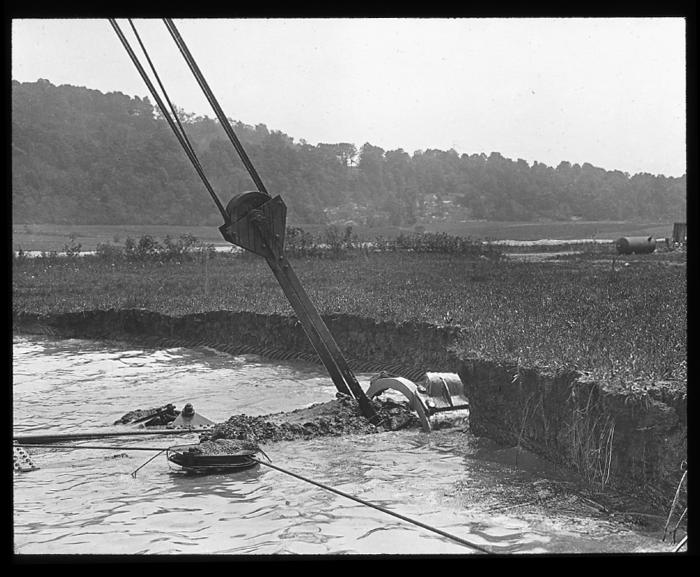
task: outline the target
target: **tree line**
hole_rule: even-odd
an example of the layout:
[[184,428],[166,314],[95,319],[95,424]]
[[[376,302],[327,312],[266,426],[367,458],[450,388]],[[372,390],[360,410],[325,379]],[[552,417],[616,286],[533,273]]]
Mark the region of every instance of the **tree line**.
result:
[[[315,146],[258,123],[255,127],[232,120],[233,127],[270,192],[285,199],[291,224],[318,224],[349,221],[365,225],[412,225],[435,219],[463,218],[518,221],[580,218],[588,220],[685,220],[686,178],[642,173],[632,175],[619,171],[562,162],[556,167],[505,158],[497,152],[470,155],[431,149],[410,154],[401,149],[386,151],[367,142],[358,149],[353,143],[320,143]],[[15,222],[73,224],[140,224],[219,225],[221,218],[166,122],[149,99],[67,85],[56,86],[44,79],[31,83],[12,82],[11,136],[12,184],[12,217]],[[179,110],[179,116],[208,177],[224,204],[235,194],[255,188],[217,120]]]

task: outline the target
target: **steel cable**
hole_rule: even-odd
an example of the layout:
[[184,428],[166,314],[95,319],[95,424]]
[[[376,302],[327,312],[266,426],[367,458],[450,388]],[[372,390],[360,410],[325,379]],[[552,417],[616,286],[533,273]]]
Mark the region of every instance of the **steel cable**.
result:
[[160,452],[168,450],[168,447],[148,447],[126,446],[116,446],[94,445],[66,445],[44,444],[30,444],[30,448],[71,449],[83,449],[106,450],[122,450],[145,451],[151,452],[154,451],[160,451]]
[[202,73],[172,20],[168,18],[163,18],[164,22],[189,67],[213,109],[222,127],[231,141],[241,160],[248,171],[258,190],[264,194],[270,196],[257,171],[253,165],[225,115]]
[[[263,450],[259,449],[268,460],[267,463],[251,456],[247,457],[252,461],[269,467],[290,476],[361,504],[440,535],[456,542],[487,554],[493,554],[493,552],[481,546],[460,537],[406,516],[395,512],[330,486],[308,478],[273,464],[268,456]],[[146,447],[124,446],[82,445],[49,445],[37,444],[32,447],[42,448],[61,449],[127,450],[144,451],[155,451],[159,452],[132,473],[135,477],[135,473],[163,452],[169,452],[173,447]]]
[[132,20],[133,19],[128,19],[129,23],[154,76],[170,108],[173,117],[179,128],[181,134],[188,147],[200,168],[201,164],[198,159],[195,151],[180,120],[176,110],[168,95],[168,93],[164,86],[150,57]]
[[460,537],[421,522],[359,498],[355,496],[285,469],[269,462],[261,461],[251,456],[252,460],[310,484],[344,497],[366,506],[372,508],[443,536],[464,545],[487,554],[493,554],[493,552],[481,546]]
[[[170,114],[147,74],[130,45],[128,40],[119,26],[115,19],[109,19],[110,23],[114,29],[118,37],[158,105],[161,112],[173,131],[215,203],[226,223],[230,222],[230,218],[228,214],[210,184],[188,140],[186,141],[182,134],[178,129]],[[145,49],[142,44],[142,49]]]

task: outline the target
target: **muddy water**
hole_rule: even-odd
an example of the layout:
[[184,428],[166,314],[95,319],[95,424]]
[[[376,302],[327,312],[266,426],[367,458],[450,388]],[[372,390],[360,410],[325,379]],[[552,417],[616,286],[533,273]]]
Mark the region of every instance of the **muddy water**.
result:
[[[155,453],[127,450],[123,446],[160,447],[197,439],[192,435],[175,438],[110,439],[83,443],[109,445],[111,450],[28,449],[40,470],[14,474],[14,544],[16,553],[189,554],[471,554],[473,549],[263,466],[238,474],[194,476],[172,470],[162,454],[132,477],[131,473]],[[464,448],[479,445],[461,426],[427,435],[419,431],[398,431],[371,435],[269,444],[264,448],[275,464],[500,553],[564,553],[670,551],[669,545],[593,511],[561,505],[576,502],[576,494],[563,495],[542,464],[522,458],[517,468],[497,449],[486,452]],[[129,409],[150,407],[171,402],[179,408],[190,401],[202,415],[219,422],[236,413],[255,415],[297,408],[334,398],[335,388],[319,367],[303,363],[278,364],[253,356],[230,356],[203,349],[140,350],[116,343],[15,337],[13,348],[13,421],[15,434],[45,431],[67,432],[109,426]],[[557,489],[556,508],[547,499]],[[357,375],[365,388],[370,375]]]

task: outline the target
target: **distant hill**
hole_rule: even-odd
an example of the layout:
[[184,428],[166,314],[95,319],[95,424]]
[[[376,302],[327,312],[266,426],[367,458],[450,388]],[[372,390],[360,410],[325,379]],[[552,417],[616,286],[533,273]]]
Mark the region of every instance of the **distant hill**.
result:
[[[402,225],[463,219],[526,220],[582,218],[588,220],[685,220],[686,177],[675,178],[643,173],[631,176],[622,172],[563,162],[556,167],[507,159],[498,153],[468,155],[439,150],[417,151],[411,155],[401,149],[386,151],[367,142],[358,150],[353,143],[326,143],[313,146],[260,124],[253,127],[234,121],[233,127],[272,195],[281,194],[289,210],[289,223],[354,222],[365,225]],[[70,224],[145,224],[220,225],[220,216],[164,119],[148,99],[66,85],[56,86],[44,79],[33,83],[12,82],[12,213],[14,222]],[[217,120],[182,112],[181,119],[210,181],[225,205],[233,194],[255,188]]]

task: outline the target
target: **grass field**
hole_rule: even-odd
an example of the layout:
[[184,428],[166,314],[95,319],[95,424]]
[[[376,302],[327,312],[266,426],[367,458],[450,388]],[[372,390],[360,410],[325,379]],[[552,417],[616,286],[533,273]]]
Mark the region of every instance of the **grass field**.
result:
[[[493,261],[453,255],[401,253],[359,254],[339,259],[296,259],[293,266],[321,314],[344,313],[380,320],[460,325],[467,330],[460,351],[486,358],[554,368],[571,367],[590,371],[600,378],[628,380],[686,379],[686,272],[684,252],[618,257],[585,255],[548,262]],[[15,259],[13,269],[13,310],[42,313],[139,307],[171,315],[223,310],[292,314],[291,308],[266,263],[261,258],[244,258],[221,254],[211,259],[180,263],[109,261],[91,257]]]
[[[586,239],[616,239],[622,236],[643,236],[652,235],[659,238],[671,237],[673,223],[594,222],[576,221],[540,223],[488,222],[472,221],[462,223],[426,225],[425,230],[429,232],[444,232],[456,236],[495,240]],[[127,237],[138,238],[147,233],[160,240],[167,235],[176,238],[185,233],[192,234],[203,242],[221,245],[227,244],[222,238],[216,226],[123,225],[68,225],[22,224],[12,223],[12,242],[14,250],[35,251],[60,251],[69,240],[70,234],[75,234],[75,242],[82,244],[82,250],[94,250],[99,243],[123,243]],[[352,229],[362,241],[373,241],[379,236],[392,239],[402,232],[413,232],[413,227],[404,228],[394,227],[370,228],[357,226]],[[322,229],[322,225],[300,225],[307,231],[317,233]]]

